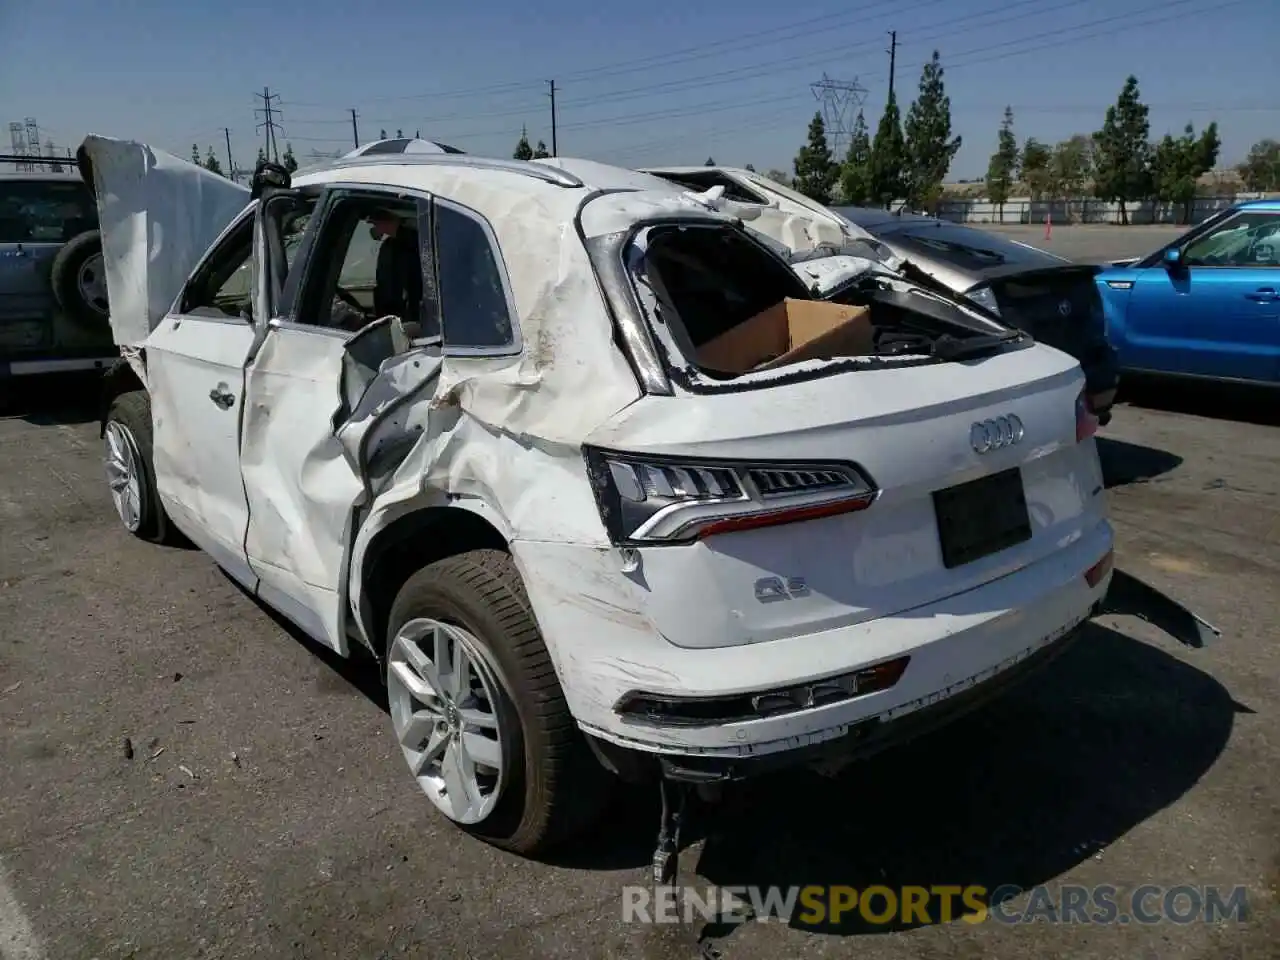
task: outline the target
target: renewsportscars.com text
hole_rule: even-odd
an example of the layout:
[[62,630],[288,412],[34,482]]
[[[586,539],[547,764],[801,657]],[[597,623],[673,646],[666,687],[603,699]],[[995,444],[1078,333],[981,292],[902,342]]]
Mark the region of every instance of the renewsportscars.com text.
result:
[[632,886],[623,887],[623,921],[645,923],[691,923],[696,921],[771,920],[814,926],[858,922],[874,925],[907,926],[950,922],[1022,924],[1026,923],[1129,924],[1242,922],[1247,916],[1247,895],[1245,887],[1179,885],[1167,887],[1149,884],[1126,890],[1114,885],[1064,885],[1054,889],[1041,885],[1026,890],[1010,884],[992,888],[977,885],[887,886],[722,887]]

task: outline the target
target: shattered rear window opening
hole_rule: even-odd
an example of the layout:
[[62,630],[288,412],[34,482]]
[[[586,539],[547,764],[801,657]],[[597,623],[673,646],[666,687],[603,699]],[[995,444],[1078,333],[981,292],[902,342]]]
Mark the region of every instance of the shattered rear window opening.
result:
[[[856,360],[863,366],[908,361],[931,363],[976,356],[998,348],[1014,334],[957,306],[954,300],[893,277],[869,276],[823,299],[813,296],[793,268],[738,229],[728,227],[663,225],[649,228],[643,236],[644,255],[632,278],[639,291],[648,295],[652,329],[662,339],[669,339],[691,369],[717,382],[766,371],[786,376],[790,367],[812,361]],[[832,364],[832,373],[847,368],[847,363]]]

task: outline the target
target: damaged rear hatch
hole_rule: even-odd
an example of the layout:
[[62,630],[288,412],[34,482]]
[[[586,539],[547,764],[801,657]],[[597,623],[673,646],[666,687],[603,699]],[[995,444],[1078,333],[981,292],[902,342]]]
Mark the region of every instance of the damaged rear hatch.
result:
[[[588,204],[581,219],[594,260],[619,316],[631,308],[642,314],[673,384],[673,397],[645,397],[590,437],[592,472],[615,542],[645,551],[647,584],[656,598],[666,589],[690,601],[678,609],[668,603],[649,611],[671,642],[684,646],[753,642],[844,626],[896,614],[964,592],[1057,554],[1099,525],[1102,483],[1092,445],[1080,443],[1081,372],[1075,362],[955,299],[904,280],[881,265],[851,257],[822,271],[828,300],[817,300],[791,266],[727,218],[652,215],[630,231],[610,231],[613,210],[627,200],[605,197]],[[618,272],[627,274],[630,304],[619,293]]]
[[191,272],[220,234],[250,204],[250,190],[222,176],[139,142],[91,135],[78,148],[77,159],[82,178],[93,189],[98,207],[113,338],[117,346],[139,346],[169,310]]

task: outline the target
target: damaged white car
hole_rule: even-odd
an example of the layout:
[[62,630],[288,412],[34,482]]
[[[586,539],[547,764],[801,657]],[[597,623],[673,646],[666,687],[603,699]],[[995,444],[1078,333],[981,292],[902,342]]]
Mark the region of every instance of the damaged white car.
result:
[[661,878],[672,868],[679,809],[690,787],[793,765],[829,765],[860,756],[946,719],[1058,651],[1102,600],[1111,576],[1112,537],[1081,370],[1072,358],[893,274],[832,258],[819,300],[791,263],[733,216],[696,194],[615,184],[625,173],[446,154],[354,157],[292,181],[259,178],[253,193],[140,143],[89,137],[78,159],[99,200],[113,328],[125,359],[110,375],[103,429],[111,494],[127,530],[150,540],[184,534],[252,592],[340,655],[366,646],[383,664],[395,737],[419,786],[446,817],[502,847],[534,855],[588,827],[612,778],[661,783],[665,802],[655,868]]

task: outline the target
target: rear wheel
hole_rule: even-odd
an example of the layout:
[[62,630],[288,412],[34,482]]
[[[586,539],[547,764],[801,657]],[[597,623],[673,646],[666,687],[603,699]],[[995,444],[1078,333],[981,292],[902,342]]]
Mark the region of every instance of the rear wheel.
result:
[[182,543],[181,537],[169,522],[158,497],[152,463],[152,424],[149,398],[144,390],[135,390],[117,396],[111,403],[104,427],[104,461],[110,493],[117,513],[126,530],[141,539],[157,543]]
[[539,855],[591,825],[608,780],[570,714],[514,564],[508,553],[479,549],[442,560],[419,571],[404,584],[394,603],[388,628],[386,674],[393,727],[402,752],[418,784],[437,809],[460,826],[498,846],[526,855]]
[[51,283],[55,298],[65,315],[79,323],[94,326],[107,324],[109,313],[105,267],[99,230],[91,230],[74,237],[64,245],[55,258],[51,268]]

